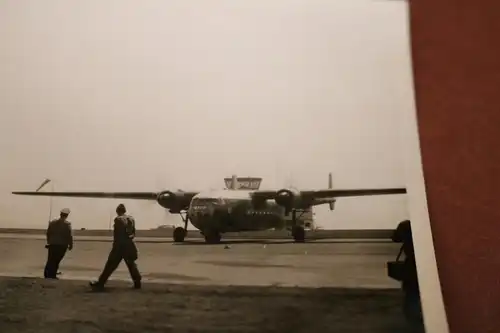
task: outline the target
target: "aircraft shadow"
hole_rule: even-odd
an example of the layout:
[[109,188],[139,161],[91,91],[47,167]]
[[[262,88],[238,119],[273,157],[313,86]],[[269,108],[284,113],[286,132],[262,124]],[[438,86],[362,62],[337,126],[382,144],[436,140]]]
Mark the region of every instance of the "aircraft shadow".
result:
[[[217,244],[210,244],[206,243],[203,239],[197,240],[186,240],[182,243],[178,243],[171,241],[166,242],[178,246],[200,246],[219,245],[246,244],[275,245],[284,245],[295,244],[295,240],[289,239],[291,240],[281,239],[277,240],[255,239],[240,239],[234,240],[232,239],[222,240]],[[303,243],[296,243],[297,244],[320,245],[325,244],[332,244],[365,243],[387,243],[383,241],[377,240],[366,239],[360,240],[340,240],[330,239],[326,240],[320,239],[313,239],[307,240]],[[390,242],[388,239],[387,244]]]
[[197,240],[186,240],[181,243],[176,243],[172,241],[170,242],[174,245],[184,246],[201,245],[220,245],[243,244],[260,244],[264,245],[269,244],[278,244],[276,245],[285,244],[290,244],[295,242],[292,240],[251,240],[253,239],[245,240],[222,240],[217,244],[211,244],[207,243],[202,239]]
[[[306,239],[305,243],[296,243],[299,244],[314,244],[318,245],[325,244],[378,244],[391,243],[391,240],[371,239]],[[223,239],[219,244],[226,245],[235,244],[260,244],[264,245],[266,244],[281,245],[294,244],[295,242],[291,239]],[[176,243],[170,238],[165,237],[165,239],[150,239],[144,238],[136,241],[137,243],[170,244],[182,246],[195,245],[218,245],[216,244],[207,244],[202,238],[187,239],[182,243]],[[79,239],[78,242],[96,242],[109,243],[110,239]]]

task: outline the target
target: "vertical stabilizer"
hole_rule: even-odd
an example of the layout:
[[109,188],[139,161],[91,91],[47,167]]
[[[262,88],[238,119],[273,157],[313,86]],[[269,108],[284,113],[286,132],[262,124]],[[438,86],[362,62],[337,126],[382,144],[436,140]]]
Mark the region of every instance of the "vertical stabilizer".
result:
[[[333,177],[331,171],[328,176],[328,189],[333,189]],[[329,207],[332,212],[334,209],[335,199],[329,202]]]
[[228,177],[224,178],[225,186],[226,184],[225,188],[231,190],[258,190],[260,187],[260,183],[261,185],[262,178],[258,177],[238,177],[235,175],[231,176],[233,177]]

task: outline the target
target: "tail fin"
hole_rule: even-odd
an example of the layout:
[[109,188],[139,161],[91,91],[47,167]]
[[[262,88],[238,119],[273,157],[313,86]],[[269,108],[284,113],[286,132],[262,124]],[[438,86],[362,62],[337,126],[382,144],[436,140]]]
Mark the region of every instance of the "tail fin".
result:
[[[333,189],[333,177],[331,171],[328,176],[328,189]],[[332,212],[334,209],[335,200],[329,202],[329,207]]]
[[236,190],[237,188],[237,175],[232,175],[231,188],[229,189],[233,190]]

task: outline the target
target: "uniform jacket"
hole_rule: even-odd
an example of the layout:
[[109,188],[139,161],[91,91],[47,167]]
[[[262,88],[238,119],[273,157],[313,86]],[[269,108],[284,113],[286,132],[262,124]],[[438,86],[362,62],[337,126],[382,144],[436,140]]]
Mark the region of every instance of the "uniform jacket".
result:
[[135,235],[135,221],[133,217],[129,215],[122,215],[120,216],[116,216],[114,220],[114,229],[113,238],[114,242],[121,243],[128,243],[134,239]]
[[119,216],[116,216],[114,220],[113,237],[113,242],[114,248],[122,252],[124,257],[128,259],[134,260],[138,258],[138,253],[137,248],[134,242],[135,234],[135,221],[133,217],[129,215],[123,215]]
[[73,239],[71,223],[67,220],[55,219],[50,222],[46,232],[47,245],[61,245],[68,246],[73,245]]

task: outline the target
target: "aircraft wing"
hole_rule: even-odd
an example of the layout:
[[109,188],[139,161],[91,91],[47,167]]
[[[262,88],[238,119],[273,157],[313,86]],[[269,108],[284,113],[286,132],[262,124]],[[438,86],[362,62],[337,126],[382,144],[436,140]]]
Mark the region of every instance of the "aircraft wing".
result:
[[25,191],[16,191],[11,194],[18,195],[41,196],[70,197],[91,198],[99,198],[122,199],[151,200],[157,200],[159,192],[47,192]]
[[[317,199],[345,197],[361,196],[384,195],[404,194],[407,193],[406,188],[380,188],[378,189],[329,189],[311,190],[307,190],[297,191],[299,196],[306,198],[313,199]],[[282,190],[257,190],[252,193],[252,195],[255,199],[259,199],[270,200],[275,198]]]
[[315,199],[326,198],[348,197],[359,196],[386,195],[405,194],[407,193],[406,188],[381,188],[379,189],[328,189],[316,190],[300,191],[301,195],[307,197],[311,197]]
[[147,200],[156,201],[161,206],[167,209],[169,209],[170,213],[178,213],[188,208],[191,200],[198,192],[188,192],[181,190],[175,191],[147,192],[48,192],[26,191],[22,191],[12,192],[12,194],[18,195],[63,197],[84,198],[97,198],[120,199]]

